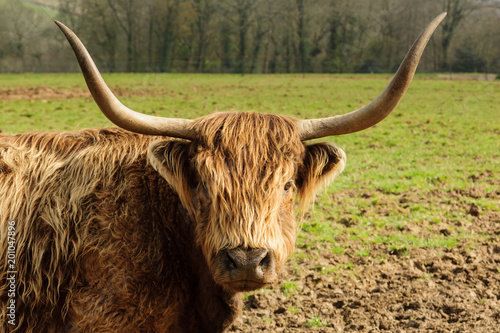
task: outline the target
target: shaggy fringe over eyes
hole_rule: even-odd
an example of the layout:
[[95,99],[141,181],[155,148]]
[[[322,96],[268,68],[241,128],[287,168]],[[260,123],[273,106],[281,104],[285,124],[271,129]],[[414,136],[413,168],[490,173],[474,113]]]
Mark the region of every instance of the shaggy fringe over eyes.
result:
[[286,182],[293,179],[305,148],[299,138],[295,120],[289,117],[262,114],[250,112],[242,113],[220,113],[207,116],[196,120],[192,126],[200,138],[198,149],[193,160],[199,173],[200,179],[206,188],[211,199],[210,215],[205,222],[199,224],[198,240],[206,256],[209,260],[223,249],[234,248],[241,245],[254,248],[262,247],[274,249],[277,263],[283,263],[292,252],[295,241],[295,225],[292,229],[288,224],[294,224],[293,217],[286,220],[280,213],[280,207],[283,203],[283,189]]

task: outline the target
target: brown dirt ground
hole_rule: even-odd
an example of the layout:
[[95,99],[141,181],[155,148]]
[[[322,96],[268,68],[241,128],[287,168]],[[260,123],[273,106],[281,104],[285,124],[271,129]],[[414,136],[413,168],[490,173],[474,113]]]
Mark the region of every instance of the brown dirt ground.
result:
[[82,90],[76,88],[70,89],[57,89],[52,87],[44,86],[38,86],[36,87],[26,87],[11,89],[0,89],[0,100],[29,100],[52,99],[63,99],[70,98],[83,97],[90,98],[90,94],[88,91]]
[[[335,254],[331,249],[331,244],[316,243],[313,247],[296,249],[300,256],[290,263],[287,274],[281,281],[296,281],[297,291],[286,297],[279,284],[246,296],[242,315],[231,327],[230,332],[414,332],[500,332],[500,211],[483,211],[474,204],[468,204],[460,198],[500,198],[500,190],[487,193],[480,187],[472,187],[467,190],[438,191],[422,197],[419,193],[387,194],[386,201],[399,206],[403,202],[438,201],[445,210],[461,210],[470,216],[467,222],[445,220],[439,224],[438,232],[447,236],[459,227],[484,236],[470,240],[464,239],[451,248],[428,248],[416,247],[393,251],[383,244],[368,244],[341,236],[335,239],[347,249],[343,254]],[[426,226],[411,226],[399,231],[403,233],[425,234]],[[368,257],[358,256],[359,246],[370,247]],[[382,205],[377,209],[380,216],[386,214],[387,208]],[[333,272],[323,271],[327,267],[343,267]],[[352,193],[339,193],[334,196],[339,198]],[[334,223],[342,223],[341,217],[335,217]]]
[[[64,88],[57,88],[41,85],[34,87],[24,87],[12,89],[0,89],[0,100],[43,100],[56,99],[79,98],[81,97],[86,98],[91,98],[90,92],[76,87]],[[167,93],[167,90],[156,90],[142,89],[134,90],[118,87],[113,87],[112,89],[115,94],[120,97],[143,96],[163,94]]]

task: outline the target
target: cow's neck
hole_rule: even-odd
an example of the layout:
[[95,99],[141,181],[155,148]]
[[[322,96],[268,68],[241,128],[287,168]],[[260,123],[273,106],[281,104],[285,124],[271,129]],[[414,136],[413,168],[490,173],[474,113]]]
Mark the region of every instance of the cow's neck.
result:
[[[199,280],[197,284],[198,292],[193,301],[198,307],[200,321],[198,326],[195,331],[204,332],[221,332],[229,326],[234,320],[241,310],[241,298],[240,294],[229,293],[220,286],[215,283],[203,258],[199,266]],[[201,249],[199,253],[201,256]]]
[[[213,279],[201,249],[196,243],[194,231],[196,226],[182,206],[179,199],[172,200],[172,192],[164,190],[165,184],[149,187],[159,191],[153,195],[158,197],[162,202],[166,202],[171,207],[160,207],[156,208],[165,211],[177,211],[176,216],[166,216],[159,212],[153,215],[163,216],[163,226],[165,233],[170,235],[163,246],[165,251],[164,260],[169,260],[168,266],[172,265],[171,255],[176,256],[179,263],[178,272],[171,277],[176,276],[174,284],[166,287],[171,288],[173,293],[179,293],[179,299],[185,300],[178,310],[182,314],[179,318],[179,322],[170,327],[170,331],[183,332],[222,332],[230,325],[241,310],[241,295],[227,292],[220,286],[215,283]],[[164,283],[171,284],[173,279],[167,279]],[[170,238],[172,234],[178,235],[175,239]],[[176,209],[172,209],[174,204]]]

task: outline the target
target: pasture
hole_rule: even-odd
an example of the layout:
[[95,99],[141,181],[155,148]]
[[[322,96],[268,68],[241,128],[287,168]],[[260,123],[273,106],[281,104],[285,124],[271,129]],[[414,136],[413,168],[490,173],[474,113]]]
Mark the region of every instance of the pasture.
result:
[[[500,320],[500,109],[500,81],[453,81],[422,75],[415,78],[402,102],[388,118],[371,129],[349,135],[327,138],[345,150],[347,157],[346,169],[331,186],[322,192],[300,221],[301,231],[298,237],[296,250],[280,283],[270,288],[246,294],[244,312],[230,331],[305,332],[313,331],[336,332],[418,332],[423,330],[438,332],[478,332],[497,331]],[[390,79],[388,75],[285,75],[266,76],[198,75],[114,74],[105,76],[106,81],[124,104],[138,111],[159,116],[193,118],[217,111],[246,110],[284,114],[302,118],[324,117],[348,112],[369,103],[383,89]],[[0,133],[20,133],[30,131],[62,131],[111,126],[90,97],[80,74],[46,75],[0,75]]]

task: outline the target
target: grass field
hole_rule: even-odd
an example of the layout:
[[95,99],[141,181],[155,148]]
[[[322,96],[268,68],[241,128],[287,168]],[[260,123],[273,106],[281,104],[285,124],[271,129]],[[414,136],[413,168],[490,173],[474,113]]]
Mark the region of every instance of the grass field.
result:
[[[300,302],[307,298],[307,272],[343,281],[362,281],[367,266],[411,260],[419,250],[441,257],[446,253],[469,251],[481,252],[479,248],[498,245],[500,225],[500,100],[500,81],[452,81],[417,76],[399,107],[383,122],[365,131],[344,136],[326,138],[343,148],[347,155],[347,167],[334,184],[320,194],[304,220],[298,240],[298,248],[290,262],[290,272],[283,284],[270,291],[262,291],[259,297],[268,293],[289,299],[296,297],[298,301],[284,310],[298,319],[297,327],[305,330],[315,327],[350,327],[344,315],[343,323],[321,311],[308,312]],[[347,112],[359,108],[374,99],[391,78],[385,75],[280,75],[272,76],[115,74],[104,76],[108,83],[126,105],[138,111],[161,116],[193,118],[216,111],[245,110],[284,114],[302,118],[323,117]],[[9,134],[31,131],[59,131],[111,125],[91,100],[81,76],[75,74],[53,75],[24,75],[0,75],[0,131]],[[233,329],[245,331],[256,325],[269,328],[279,327],[279,316],[270,311],[258,316],[257,321],[244,319]],[[246,294],[248,316],[260,309],[252,306],[257,294]],[[421,278],[427,282],[440,280],[427,268]],[[500,281],[500,263],[493,263],[494,278]],[[399,328],[398,324],[389,320],[389,329]],[[492,305],[484,296],[478,302]]]
[[[327,138],[344,149],[348,156],[348,167],[328,192],[350,189],[377,188],[392,192],[420,190],[467,188],[471,176],[489,171],[500,170],[499,147],[500,123],[500,81],[448,81],[417,78],[396,110],[383,122],[371,129],[350,135]],[[115,74],[106,76],[107,81],[115,90],[125,104],[141,112],[163,116],[193,118],[217,111],[238,110],[255,110],[268,113],[278,113],[303,118],[321,117],[348,112],[369,103],[388,82],[390,76],[338,75],[334,76],[322,75],[301,76],[285,75],[276,76],[182,75]],[[24,75],[0,75],[0,129],[5,133],[20,133],[30,131],[62,131],[112,125],[99,111],[89,96],[81,76],[76,74],[52,75]],[[494,208],[495,203],[477,202],[486,208]],[[43,90],[39,86],[52,88],[57,92]],[[486,184],[487,191],[494,187]]]

